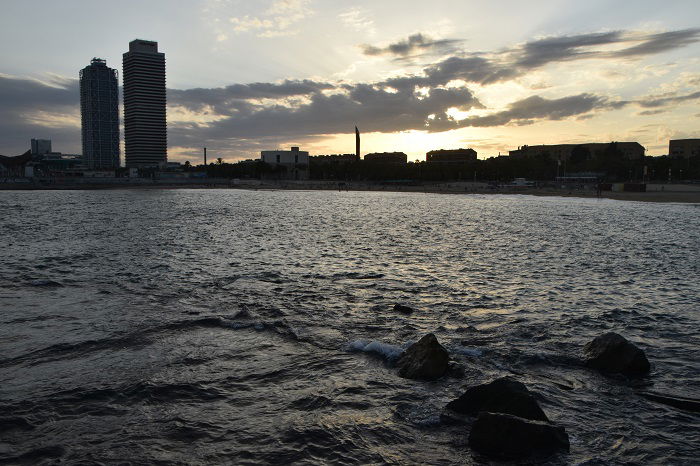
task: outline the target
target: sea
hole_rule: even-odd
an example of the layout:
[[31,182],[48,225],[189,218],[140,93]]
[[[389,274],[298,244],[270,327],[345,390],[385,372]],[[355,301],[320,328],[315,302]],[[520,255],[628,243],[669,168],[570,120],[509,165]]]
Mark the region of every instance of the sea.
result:
[[[551,465],[700,464],[700,414],[657,403],[638,394],[650,391],[670,396],[700,397],[700,209],[699,205],[535,196],[381,192],[172,189],[3,191],[0,196],[0,464],[481,464],[491,461],[468,448],[469,425],[446,425],[439,417],[445,405],[470,387],[508,375],[527,384],[552,422],[566,429],[572,447],[545,460]],[[653,368],[648,376],[633,380],[601,374],[582,365],[582,348],[592,338],[610,331],[620,333],[645,351]],[[463,373],[429,382],[400,378],[394,365],[399,354],[427,333],[434,333]],[[413,307],[410,316],[393,311],[395,303]]]

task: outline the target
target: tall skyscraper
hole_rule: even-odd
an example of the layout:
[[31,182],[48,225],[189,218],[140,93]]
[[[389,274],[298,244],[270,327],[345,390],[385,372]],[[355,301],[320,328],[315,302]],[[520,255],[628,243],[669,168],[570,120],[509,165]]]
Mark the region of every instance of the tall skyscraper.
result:
[[165,55],[158,52],[157,42],[137,39],[129,43],[129,52],[123,54],[125,157],[127,167],[152,167],[164,164],[167,160],[166,97],[165,70]]
[[92,169],[109,169],[118,168],[120,163],[118,93],[117,70],[107,67],[105,59],[93,58],[90,65],[80,71],[80,93],[83,157],[87,166]]
[[355,126],[356,146],[356,160],[359,161],[360,159],[360,133],[357,127],[358,126]]

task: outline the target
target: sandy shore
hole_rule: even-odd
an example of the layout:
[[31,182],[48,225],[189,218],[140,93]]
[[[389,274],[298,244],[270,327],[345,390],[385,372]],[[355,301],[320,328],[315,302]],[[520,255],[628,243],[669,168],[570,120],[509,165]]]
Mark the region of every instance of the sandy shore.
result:
[[121,183],[70,183],[47,185],[35,185],[23,183],[11,184],[0,184],[0,190],[82,190],[127,189],[234,189],[261,190],[314,190],[403,192],[449,194],[510,195],[523,195],[592,198],[602,198],[627,201],[671,203],[688,203],[700,205],[700,190],[697,186],[689,185],[686,192],[682,186],[675,189],[666,191],[654,190],[646,192],[602,192],[599,197],[594,190],[572,190],[549,188],[490,188],[484,183],[450,183],[411,185],[392,185],[365,183],[339,183],[335,181],[275,181],[211,179],[204,182],[189,183],[155,182]]

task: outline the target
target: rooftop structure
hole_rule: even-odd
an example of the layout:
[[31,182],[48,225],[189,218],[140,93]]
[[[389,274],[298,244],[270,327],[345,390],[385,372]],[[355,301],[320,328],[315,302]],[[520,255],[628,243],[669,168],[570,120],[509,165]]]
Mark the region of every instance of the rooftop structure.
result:
[[160,166],[167,162],[166,94],[165,57],[163,53],[159,53],[157,42],[137,39],[129,43],[129,52],[123,54],[124,106],[125,150],[126,167],[149,167]]

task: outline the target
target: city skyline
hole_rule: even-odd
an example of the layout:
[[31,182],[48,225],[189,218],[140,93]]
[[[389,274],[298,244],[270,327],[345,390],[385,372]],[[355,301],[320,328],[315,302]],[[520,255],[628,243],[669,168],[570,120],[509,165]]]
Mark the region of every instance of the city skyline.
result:
[[[34,39],[2,53],[0,152],[9,155],[23,152],[29,138],[50,138],[64,153],[80,151],[80,119],[76,72],[91,56],[100,56],[115,64],[115,43],[122,52],[125,44],[136,37],[158,41],[169,57],[168,119],[169,161],[201,160],[201,147],[208,147],[212,156],[230,161],[255,157],[260,150],[302,145],[313,154],[354,152],[353,125],[362,127],[363,152],[405,151],[411,160],[424,158],[427,150],[473,147],[483,159],[524,145],[622,141],[638,141],[648,148],[648,156],[668,153],[668,140],[696,137],[700,91],[699,29],[692,23],[700,9],[691,2],[676,2],[660,11],[654,2],[637,2],[633,11],[621,8],[610,11],[606,2],[568,3],[538,2],[535,8],[507,2],[518,21],[501,18],[493,8],[442,2],[430,8],[415,3],[409,7],[422,14],[391,17],[392,2],[379,6],[360,1],[351,8],[342,3],[289,0],[246,4],[242,2],[198,2],[164,13],[163,22],[148,22],[163,11],[157,2],[144,8],[142,18],[131,18],[100,2],[121,29],[99,25],[108,32],[95,41],[79,42],[73,34],[57,37],[55,43],[38,40],[44,35],[77,22],[85,11],[70,16],[71,2],[61,12],[48,5],[37,14],[40,26]],[[16,19],[32,9],[32,2],[9,2],[0,33],[6,41],[17,30]],[[179,33],[188,21],[193,38],[191,45]]]

